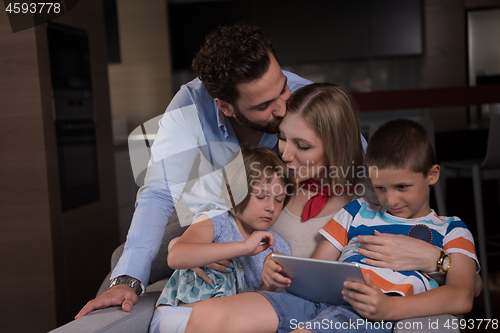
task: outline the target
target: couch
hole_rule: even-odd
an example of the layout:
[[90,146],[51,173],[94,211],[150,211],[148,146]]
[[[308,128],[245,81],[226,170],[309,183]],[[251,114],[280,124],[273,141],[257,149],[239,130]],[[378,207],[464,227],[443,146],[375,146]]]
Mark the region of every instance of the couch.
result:
[[[167,264],[168,245],[170,240],[181,235],[187,227],[181,227],[176,214],[174,213],[167,224],[159,252],[153,261],[148,285],[145,293],[140,296],[137,304],[127,313],[118,306],[97,310],[81,318],[72,321],[52,331],[56,333],[78,333],[85,332],[108,333],[149,333],[149,326],[155,307],[156,302],[163,288],[173,271]],[[448,329],[443,326],[447,320],[458,320],[452,315],[442,315],[404,320],[397,323],[400,328],[392,330],[397,333],[417,332],[422,333],[448,332],[459,333],[459,329]],[[111,272],[116,265],[123,251],[124,243],[114,251],[111,259]],[[103,282],[96,295],[98,295],[105,291],[109,282],[110,272]]]

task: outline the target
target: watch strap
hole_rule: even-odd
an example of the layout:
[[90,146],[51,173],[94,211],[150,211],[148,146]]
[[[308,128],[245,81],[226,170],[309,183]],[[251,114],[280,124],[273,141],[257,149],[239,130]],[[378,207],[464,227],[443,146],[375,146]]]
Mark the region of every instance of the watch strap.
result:
[[138,280],[134,278],[127,276],[120,276],[111,280],[109,285],[107,289],[109,289],[114,286],[116,285],[123,284],[128,286],[132,288],[136,291],[137,295],[139,295],[143,293],[145,288],[144,287],[142,283]]

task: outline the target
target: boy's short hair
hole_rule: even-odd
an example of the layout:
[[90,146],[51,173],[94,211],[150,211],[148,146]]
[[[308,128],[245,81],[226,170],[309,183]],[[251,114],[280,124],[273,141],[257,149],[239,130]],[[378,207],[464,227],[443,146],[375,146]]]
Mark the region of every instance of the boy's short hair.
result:
[[397,119],[385,123],[379,127],[369,140],[364,164],[368,167],[376,167],[381,169],[390,168],[401,169],[408,168],[414,172],[421,173],[426,177],[432,166],[436,164],[436,157],[427,131],[423,125],[415,121],[407,119]]
[[[259,184],[262,180],[266,183],[271,182],[275,174],[281,179],[283,188],[285,189],[286,196],[284,200],[283,207],[288,203],[293,193],[293,180],[285,163],[283,162],[278,153],[270,148],[257,146],[255,147],[244,147],[239,151],[233,155],[224,168],[226,186],[231,205],[236,213],[242,212],[247,206],[251,196],[253,186]],[[237,194],[232,192],[231,187],[235,192],[245,188],[249,191],[240,203],[235,204]],[[241,157],[244,165],[237,161]]]
[[211,96],[232,104],[236,102],[239,96],[236,84],[251,82],[260,78],[267,72],[271,62],[270,55],[276,56],[268,36],[261,28],[241,22],[230,26],[220,26],[206,36],[204,42],[192,62],[192,69],[195,74],[203,83]]

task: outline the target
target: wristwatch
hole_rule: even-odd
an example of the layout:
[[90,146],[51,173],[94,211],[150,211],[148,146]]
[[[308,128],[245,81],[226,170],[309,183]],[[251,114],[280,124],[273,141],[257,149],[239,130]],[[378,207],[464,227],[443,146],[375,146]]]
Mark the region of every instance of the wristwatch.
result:
[[139,295],[142,294],[144,289],[142,283],[138,280],[134,278],[127,276],[123,275],[115,278],[111,280],[109,285],[107,289],[109,289],[116,285],[123,284],[133,288],[136,292],[138,296]]
[[449,269],[451,265],[451,259],[447,253],[445,251],[441,250],[441,254],[440,257],[437,262],[436,272],[441,273],[446,273]]

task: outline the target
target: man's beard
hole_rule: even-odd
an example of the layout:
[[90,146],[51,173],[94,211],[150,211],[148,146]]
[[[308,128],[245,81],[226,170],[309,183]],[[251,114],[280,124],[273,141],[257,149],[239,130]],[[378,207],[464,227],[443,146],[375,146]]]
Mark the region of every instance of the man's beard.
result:
[[233,106],[234,118],[239,124],[249,128],[255,130],[271,134],[276,134],[280,131],[278,125],[284,117],[275,117],[276,120],[272,123],[268,123],[264,125],[257,124],[251,121],[245,116],[241,113],[238,107]]

